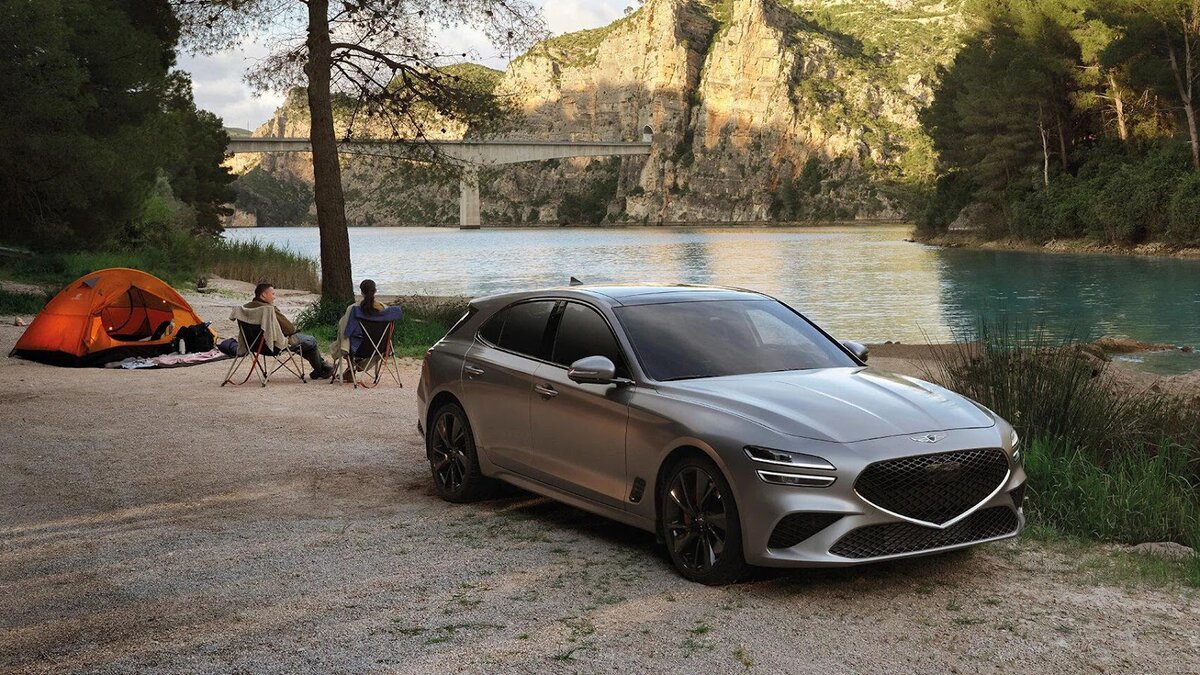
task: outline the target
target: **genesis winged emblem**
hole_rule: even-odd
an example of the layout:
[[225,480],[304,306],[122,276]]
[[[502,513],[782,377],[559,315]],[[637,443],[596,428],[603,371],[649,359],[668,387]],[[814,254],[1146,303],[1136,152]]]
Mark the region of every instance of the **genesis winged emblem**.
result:
[[918,436],[910,437],[911,440],[922,443],[931,444],[937,443],[945,438],[947,434],[941,433],[930,433]]

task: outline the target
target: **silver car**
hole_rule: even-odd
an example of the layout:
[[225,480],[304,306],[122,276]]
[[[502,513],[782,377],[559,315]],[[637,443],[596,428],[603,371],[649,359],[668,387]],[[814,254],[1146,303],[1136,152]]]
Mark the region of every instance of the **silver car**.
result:
[[785,303],[745,290],[689,286],[574,286],[473,300],[465,316],[425,356],[418,393],[419,420],[437,492],[448,501],[465,502],[486,497],[499,480],[658,534],[683,577],[713,585],[733,581],[749,566],[841,566],[940,552],[1016,536],[1023,525],[1024,476],[1016,433],[1005,420],[971,400],[928,382],[866,367],[867,349],[854,342],[840,343]]

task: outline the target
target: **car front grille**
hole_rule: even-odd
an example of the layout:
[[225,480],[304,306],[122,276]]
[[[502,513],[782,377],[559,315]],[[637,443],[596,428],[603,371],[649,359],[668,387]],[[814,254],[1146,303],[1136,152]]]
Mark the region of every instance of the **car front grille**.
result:
[[945,529],[939,529],[903,522],[872,525],[853,530],[842,537],[829,549],[832,554],[851,559],[864,559],[916,552],[986,540],[1014,533],[1018,526],[1018,517],[1011,507],[1000,506],[982,510]]
[[855,490],[862,497],[876,506],[894,513],[927,523],[942,524],[958,516],[979,504],[997,489],[1006,478],[1009,470],[1007,456],[999,448],[985,448],[906,457],[872,463],[862,471],[855,484]]
[[807,539],[832,524],[843,516],[835,514],[811,513],[793,513],[782,518],[773,530],[768,542],[768,548],[789,548]]

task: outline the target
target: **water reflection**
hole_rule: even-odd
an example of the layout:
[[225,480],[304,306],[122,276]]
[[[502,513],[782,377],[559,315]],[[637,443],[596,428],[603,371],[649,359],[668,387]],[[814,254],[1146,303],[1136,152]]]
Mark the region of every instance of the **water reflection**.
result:
[[[839,337],[867,341],[900,340],[906,342],[949,339],[955,331],[970,329],[981,314],[1046,324],[1054,333],[1080,336],[1122,335],[1150,341],[1186,344],[1200,343],[1200,261],[938,249],[904,242],[907,226],[842,226],[836,227],[773,229],[716,228],[710,229],[518,229],[465,231],[439,228],[350,228],[354,278],[374,277],[383,293],[420,293],[476,296],[506,291],[565,284],[572,275],[591,283],[650,281],[718,284],[756,289],[775,296],[799,308]],[[317,257],[319,246],[316,228],[230,230],[230,239],[261,239]]]

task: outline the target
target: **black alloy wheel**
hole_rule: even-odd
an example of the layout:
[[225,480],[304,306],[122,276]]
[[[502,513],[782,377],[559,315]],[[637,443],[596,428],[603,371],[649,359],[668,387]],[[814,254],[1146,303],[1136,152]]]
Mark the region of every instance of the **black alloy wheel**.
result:
[[447,403],[438,409],[432,417],[432,423],[426,435],[427,453],[436,490],[442,498],[452,502],[468,502],[484,498],[490,491],[493,482],[480,473],[473,434],[464,411],[457,404]]
[[737,580],[746,568],[742,548],[739,517],[730,487],[718,468],[707,458],[687,458],[669,471],[661,499],[662,529],[671,559],[682,575],[690,580],[712,585],[729,583]]

